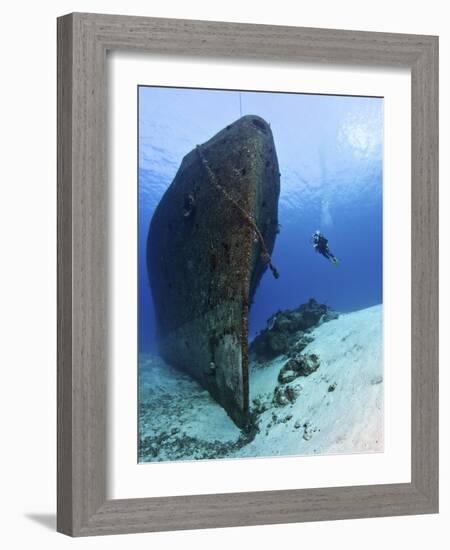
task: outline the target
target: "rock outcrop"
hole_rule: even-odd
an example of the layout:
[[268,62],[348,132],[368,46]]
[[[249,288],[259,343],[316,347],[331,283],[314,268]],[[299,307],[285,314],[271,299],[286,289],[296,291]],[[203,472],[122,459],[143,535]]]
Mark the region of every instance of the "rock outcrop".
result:
[[172,183],[162,198],[151,220],[147,245],[147,264],[156,313],[157,333],[160,353],[167,363],[192,375],[225,409],[238,426],[245,427],[249,419],[248,358],[248,311],[255,290],[265,270],[270,267],[274,275],[279,276],[270,259],[278,229],[279,168],[270,126],[261,117],[248,115],[228,126],[207,142],[186,155]]
[[282,384],[286,384],[294,380],[299,377],[303,377],[308,376],[314,372],[319,368],[320,364],[318,356],[314,354],[307,354],[303,355],[299,355],[294,358],[289,359],[282,368],[278,376],[278,382]]
[[255,360],[263,362],[268,361],[279,355],[285,355],[294,356],[302,352],[305,347],[312,341],[312,338],[306,333],[321,323],[334,319],[338,317],[338,313],[334,311],[324,304],[320,304],[315,300],[311,298],[307,303],[300,305],[296,310],[289,310],[279,311],[269,318],[266,329],[256,336],[250,347],[250,351],[252,356]]

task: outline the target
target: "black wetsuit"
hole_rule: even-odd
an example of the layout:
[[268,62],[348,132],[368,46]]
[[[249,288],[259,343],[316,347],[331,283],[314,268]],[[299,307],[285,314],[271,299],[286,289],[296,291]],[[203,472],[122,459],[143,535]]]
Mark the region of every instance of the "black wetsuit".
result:
[[335,260],[335,256],[330,252],[328,245],[328,241],[324,236],[320,235],[314,235],[313,240],[315,250],[322,255],[327,259],[331,260]]

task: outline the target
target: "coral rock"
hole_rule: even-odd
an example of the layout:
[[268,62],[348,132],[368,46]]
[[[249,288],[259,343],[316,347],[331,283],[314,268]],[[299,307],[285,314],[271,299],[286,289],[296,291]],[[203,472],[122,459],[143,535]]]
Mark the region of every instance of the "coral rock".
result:
[[267,361],[279,355],[293,355],[300,352],[313,340],[311,336],[306,335],[305,332],[324,322],[329,321],[338,317],[338,313],[332,310],[326,304],[319,304],[315,299],[310,299],[307,303],[300,305],[297,309],[291,310],[279,311],[270,317],[267,324],[267,328],[260,333],[253,341],[250,347],[250,350],[254,358],[260,361]]
[[281,384],[286,384],[302,376],[307,376],[319,369],[320,363],[318,356],[314,354],[310,354],[308,355],[299,355],[294,358],[289,359],[282,368],[278,376],[278,382]]

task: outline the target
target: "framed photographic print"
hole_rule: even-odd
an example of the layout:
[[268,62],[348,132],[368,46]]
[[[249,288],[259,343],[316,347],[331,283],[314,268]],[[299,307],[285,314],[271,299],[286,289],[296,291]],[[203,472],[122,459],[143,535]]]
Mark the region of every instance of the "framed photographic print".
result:
[[58,22],[58,531],[75,536],[438,512],[437,222],[438,92],[437,37],[71,13]]

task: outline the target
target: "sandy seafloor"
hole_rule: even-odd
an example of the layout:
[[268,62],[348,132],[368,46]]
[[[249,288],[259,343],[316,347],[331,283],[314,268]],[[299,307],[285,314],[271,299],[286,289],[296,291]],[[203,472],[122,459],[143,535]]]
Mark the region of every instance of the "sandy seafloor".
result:
[[199,384],[186,375],[165,364],[159,356],[147,354],[140,355],[139,398],[140,462],[218,458],[258,457],[296,455],[383,452],[383,373],[382,306],[378,305],[360,311],[344,314],[313,329],[310,334],[315,339],[301,352],[305,354],[314,353],[320,357],[320,367],[307,377],[300,377],[290,383],[297,395],[296,399],[281,406],[273,401],[278,375],[287,358],[281,355],[269,363],[250,363],[250,402],[255,414],[257,429],[246,435],[238,429],[223,410]]

